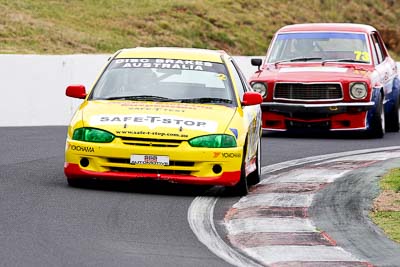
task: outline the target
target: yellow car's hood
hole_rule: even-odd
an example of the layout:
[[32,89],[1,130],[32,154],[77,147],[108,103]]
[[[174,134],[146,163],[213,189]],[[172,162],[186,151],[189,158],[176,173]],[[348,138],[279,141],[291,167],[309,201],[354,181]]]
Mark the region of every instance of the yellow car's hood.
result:
[[117,101],[98,100],[96,101],[88,101],[83,104],[81,108],[83,122],[84,126],[98,128],[106,130],[118,136],[131,137],[136,137],[160,139],[189,139],[196,136],[217,133],[224,133],[236,110],[235,108],[220,105],[179,103],[167,102]]

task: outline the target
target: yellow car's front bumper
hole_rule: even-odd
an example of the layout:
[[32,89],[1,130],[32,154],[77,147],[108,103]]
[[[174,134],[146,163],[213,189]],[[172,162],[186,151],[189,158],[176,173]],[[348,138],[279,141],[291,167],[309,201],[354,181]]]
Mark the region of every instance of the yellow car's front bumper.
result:
[[[165,180],[182,183],[219,185],[230,186],[234,185],[240,180],[243,152],[243,147],[227,148],[206,148],[192,147],[185,141],[160,141],[144,142],[134,138],[126,139],[117,138],[111,143],[94,143],[84,142],[67,139],[64,171],[68,179],[84,179],[93,178],[111,180],[130,180],[144,178]],[[130,160],[132,155],[146,155],[167,156],[169,159],[169,165],[143,164],[131,164]]]

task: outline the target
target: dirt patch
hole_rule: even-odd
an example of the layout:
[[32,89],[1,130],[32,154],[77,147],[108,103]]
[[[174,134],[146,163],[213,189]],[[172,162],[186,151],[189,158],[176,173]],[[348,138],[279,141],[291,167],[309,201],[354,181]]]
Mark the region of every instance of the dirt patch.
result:
[[396,192],[392,190],[385,190],[374,200],[373,209],[374,212],[379,211],[400,211],[400,192]]

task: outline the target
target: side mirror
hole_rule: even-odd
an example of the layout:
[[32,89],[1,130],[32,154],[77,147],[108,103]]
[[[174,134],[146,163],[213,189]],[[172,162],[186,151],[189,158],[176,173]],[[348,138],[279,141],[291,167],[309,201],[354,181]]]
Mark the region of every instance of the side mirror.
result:
[[261,94],[257,92],[245,92],[243,96],[242,106],[258,105],[262,103],[263,102],[263,98]]
[[86,98],[87,95],[85,90],[85,86],[83,85],[71,85],[67,87],[66,91],[66,95],[70,97],[82,99]]
[[251,65],[259,67],[258,68],[259,71],[262,64],[262,59],[258,58],[252,58],[251,61]]

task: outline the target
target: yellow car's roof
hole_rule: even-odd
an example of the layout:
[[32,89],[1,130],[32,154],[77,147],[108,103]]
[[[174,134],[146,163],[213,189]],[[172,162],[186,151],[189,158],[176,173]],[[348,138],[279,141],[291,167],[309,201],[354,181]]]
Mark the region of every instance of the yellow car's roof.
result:
[[212,50],[192,48],[163,47],[139,47],[135,48],[123,49],[117,54],[115,58],[163,58],[170,59],[193,60],[206,61],[219,63],[223,62],[220,56],[227,55],[224,51],[220,50]]

